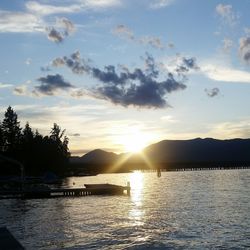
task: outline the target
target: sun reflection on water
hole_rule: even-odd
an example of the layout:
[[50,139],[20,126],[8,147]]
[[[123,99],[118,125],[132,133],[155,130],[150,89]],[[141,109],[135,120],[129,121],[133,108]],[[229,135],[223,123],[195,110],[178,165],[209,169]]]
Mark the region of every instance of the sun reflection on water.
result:
[[144,224],[143,221],[144,212],[143,207],[143,194],[144,178],[144,174],[140,171],[134,171],[130,176],[131,194],[132,206],[129,212],[129,217],[132,222],[133,225],[136,226],[140,226]]

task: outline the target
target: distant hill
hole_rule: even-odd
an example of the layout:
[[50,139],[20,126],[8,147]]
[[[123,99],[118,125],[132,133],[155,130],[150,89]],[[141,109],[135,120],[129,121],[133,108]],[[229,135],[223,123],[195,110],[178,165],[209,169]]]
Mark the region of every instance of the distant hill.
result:
[[[169,163],[173,164],[192,163],[235,162],[246,162],[250,163],[250,139],[238,139],[220,140],[209,138],[202,139],[197,137],[196,139],[186,140],[164,140],[146,147],[143,151],[144,155],[153,163],[158,164],[162,164]],[[110,165],[114,164],[126,156],[128,154],[122,154],[118,155],[112,152],[108,152],[98,149],[89,152],[81,157],[72,157],[71,162],[86,164]],[[136,154],[125,157],[127,158],[123,165],[129,166],[131,164],[144,164],[145,162],[143,158],[140,154]]]
[[202,139],[197,137],[196,139],[186,140],[165,140],[149,146],[143,150],[148,157],[151,161],[156,162],[217,162],[221,161],[225,162],[240,161],[250,161],[250,139],[240,139],[220,140],[209,138]]
[[107,152],[103,150],[99,149],[97,149],[87,153],[81,157],[72,157],[71,162],[74,163],[81,163],[100,164],[110,164],[118,160],[119,156],[116,154],[112,152]]

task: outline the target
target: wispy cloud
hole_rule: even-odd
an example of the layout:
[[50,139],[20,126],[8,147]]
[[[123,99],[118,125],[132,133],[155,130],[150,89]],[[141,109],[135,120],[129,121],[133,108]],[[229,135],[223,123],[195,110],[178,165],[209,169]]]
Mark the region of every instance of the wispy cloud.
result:
[[70,5],[60,5],[42,4],[36,1],[30,1],[26,3],[26,6],[27,10],[38,15],[44,16],[49,15],[58,14],[75,13],[83,11],[92,10],[100,10],[108,8],[120,6],[122,4],[120,0],[72,0]]
[[234,26],[238,21],[239,19],[239,15],[234,12],[232,5],[220,4],[218,4],[215,9],[217,14],[220,16],[221,20],[224,24],[226,24],[230,26]]
[[249,72],[236,69],[229,67],[223,66],[219,64],[215,65],[217,64],[207,63],[209,64],[202,64],[200,72],[202,73],[209,78],[216,81],[230,82],[243,83],[250,83],[250,74]]
[[223,42],[223,51],[227,53],[229,53],[231,49],[233,46],[233,41],[232,40],[228,38],[224,38],[222,42]]
[[210,126],[210,129],[209,134],[215,137],[216,138],[224,138],[228,139],[233,138],[250,138],[250,118],[244,118],[246,119],[233,120],[235,121],[224,122],[216,124]]
[[113,34],[118,36],[121,38],[129,40],[135,42],[139,44],[148,45],[154,48],[161,49],[167,48],[172,48],[174,44],[170,43],[168,45],[164,44],[161,38],[154,36],[147,36],[137,37],[131,29],[126,26],[122,24],[117,26],[112,30],[112,32]]
[[28,93],[27,86],[25,85],[21,85],[16,87],[13,89],[13,94],[16,95],[25,96],[29,96],[29,91]]
[[39,32],[43,32],[45,23],[44,22],[41,18],[31,13],[17,12],[4,11],[0,10],[0,32],[13,32],[20,33]]
[[0,89],[5,88],[9,88],[14,86],[12,84],[4,83],[0,82]]
[[40,16],[56,14],[62,13],[71,13],[78,12],[82,9],[81,8],[79,4],[68,5],[62,6],[49,5],[45,4],[40,4],[39,2],[33,1],[29,1],[25,4],[27,9],[27,10]]
[[172,4],[175,0],[155,0],[151,1],[151,2],[149,6],[151,9],[157,9],[164,8]]
[[[46,16],[58,14],[67,14],[85,11],[97,11],[104,10],[109,8],[121,6],[122,4],[120,0],[72,0],[70,4],[53,5],[51,4],[43,4],[37,1],[27,1],[25,4],[25,11],[21,12],[13,11],[0,10],[0,32],[26,33],[29,32],[43,32],[50,33],[49,37],[58,36],[58,32],[57,27],[45,28],[50,26],[47,21]],[[64,27],[66,31],[72,31],[71,29],[72,27],[70,23],[64,22]],[[59,34],[63,37],[67,36],[65,32],[63,35]]]

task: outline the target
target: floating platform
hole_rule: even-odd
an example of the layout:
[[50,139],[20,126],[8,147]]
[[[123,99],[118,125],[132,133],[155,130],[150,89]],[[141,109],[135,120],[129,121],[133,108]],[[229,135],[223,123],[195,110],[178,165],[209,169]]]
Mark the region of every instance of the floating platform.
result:
[[6,227],[1,227],[0,230],[0,249],[3,250],[23,250],[25,249],[15,238]]
[[125,186],[122,186],[110,184],[84,184],[85,188],[55,188],[57,189],[43,188],[42,189],[36,188],[28,189],[21,191],[16,190],[4,191],[0,191],[0,199],[9,199],[13,198],[32,199],[51,198],[66,197],[74,197],[94,195],[121,195],[125,194],[130,195],[130,189],[131,189],[129,185]]

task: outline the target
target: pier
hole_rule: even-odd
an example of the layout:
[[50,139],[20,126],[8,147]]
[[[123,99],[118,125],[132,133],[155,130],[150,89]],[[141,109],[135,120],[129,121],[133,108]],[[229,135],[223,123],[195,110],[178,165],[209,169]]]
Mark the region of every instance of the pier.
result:
[[38,199],[47,198],[70,197],[77,197],[95,195],[130,195],[130,189],[131,189],[129,185],[125,186],[114,185],[110,184],[85,184],[85,188],[57,188],[49,189],[51,188],[41,189],[38,188],[36,189],[12,190],[0,191],[0,199],[15,199],[19,198],[24,199]]
[[3,250],[23,250],[25,249],[15,238],[11,233],[6,227],[1,227],[0,230],[0,249]]

